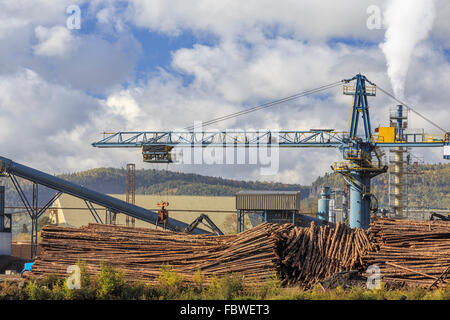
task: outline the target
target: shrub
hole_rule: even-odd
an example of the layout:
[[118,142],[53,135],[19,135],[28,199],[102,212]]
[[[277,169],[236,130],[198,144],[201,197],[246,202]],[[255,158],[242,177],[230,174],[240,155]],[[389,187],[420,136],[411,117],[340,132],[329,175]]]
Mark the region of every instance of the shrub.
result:
[[192,278],[192,284],[196,293],[202,293],[204,289],[204,283],[205,279],[203,274],[202,274],[200,269],[196,271]]
[[148,285],[140,281],[137,282],[133,284],[128,284],[123,287],[121,295],[121,299],[128,300],[141,300],[152,299],[156,297],[158,297],[157,291],[155,289]]
[[212,277],[208,288],[205,293],[209,299],[222,299],[229,300],[237,297],[245,293],[244,291],[243,278],[242,276],[236,273],[227,274],[219,279],[216,276]]
[[0,284],[0,300],[12,300],[23,299],[25,298],[24,294],[24,290],[22,290],[22,287],[23,283],[8,281],[5,278]]
[[278,274],[274,273],[267,277],[260,293],[260,298],[262,299],[266,299],[266,298],[271,296],[275,296],[279,294],[282,287],[282,282]]
[[185,286],[185,282],[183,276],[177,273],[177,271],[173,269],[170,265],[164,265],[160,268],[161,272],[158,278],[158,288],[160,292],[160,298],[165,299],[174,299],[180,296]]
[[100,299],[112,299],[120,297],[122,291],[126,283],[123,271],[116,270],[111,266],[104,263],[100,263],[100,272],[97,277],[97,284],[96,297]]
[[24,289],[26,296],[29,300],[47,300],[51,298],[52,296],[51,292],[46,286],[40,285],[38,281],[36,280],[30,280],[26,285]]

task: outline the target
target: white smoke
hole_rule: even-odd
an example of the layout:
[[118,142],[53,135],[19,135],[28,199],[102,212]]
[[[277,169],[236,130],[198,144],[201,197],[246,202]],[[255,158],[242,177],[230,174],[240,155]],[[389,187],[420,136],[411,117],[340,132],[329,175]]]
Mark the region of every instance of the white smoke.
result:
[[379,45],[387,59],[387,70],[395,96],[401,99],[404,95],[405,79],[407,74],[413,51],[417,43],[427,38],[428,34],[432,28],[434,17],[435,19],[435,9],[434,0],[389,0],[384,15],[384,24],[387,29],[385,35],[385,42]]

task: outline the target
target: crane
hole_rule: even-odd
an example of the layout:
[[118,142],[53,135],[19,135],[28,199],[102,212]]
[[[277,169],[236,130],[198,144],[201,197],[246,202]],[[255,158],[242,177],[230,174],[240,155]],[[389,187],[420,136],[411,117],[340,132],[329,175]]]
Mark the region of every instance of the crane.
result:
[[[193,221],[189,226],[184,229],[184,232],[189,233],[191,233],[199,224],[203,224],[213,231],[216,235],[223,235],[223,233],[206,214],[203,213]],[[205,224],[203,221],[204,219],[206,222]]]
[[[273,147],[290,148],[305,147],[338,148],[342,154],[343,160],[334,163],[331,167],[333,171],[342,175],[350,188],[350,227],[367,229],[370,221],[371,203],[374,196],[371,192],[371,179],[387,171],[388,167],[382,161],[382,147],[444,147],[444,158],[449,159],[450,133],[436,125],[411,108],[394,97],[361,74],[357,74],[353,77],[298,94],[205,122],[208,125],[266,108],[298,98],[342,85],[344,94],[354,97],[350,112],[350,123],[347,131],[336,131],[332,129],[312,129],[304,131],[274,131],[270,130],[256,131],[217,131],[199,130],[195,125],[184,130],[168,131],[122,131],[110,133],[105,133],[103,138],[91,145],[100,148],[141,148],[144,162],[157,163],[169,163],[173,161],[171,151],[176,148],[233,147]],[[414,133],[410,134],[398,128],[392,127],[379,127],[377,132],[372,132],[369,110],[368,97],[376,96],[377,88],[434,125],[445,133],[442,137]],[[363,134],[357,133],[361,122]]]

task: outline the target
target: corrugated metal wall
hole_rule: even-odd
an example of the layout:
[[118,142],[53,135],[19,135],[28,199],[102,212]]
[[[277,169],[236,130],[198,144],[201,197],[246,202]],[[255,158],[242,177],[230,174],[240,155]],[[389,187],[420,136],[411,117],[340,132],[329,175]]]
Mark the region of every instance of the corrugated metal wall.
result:
[[285,192],[283,193],[239,193],[236,194],[236,209],[239,210],[293,210],[300,211],[300,192]]

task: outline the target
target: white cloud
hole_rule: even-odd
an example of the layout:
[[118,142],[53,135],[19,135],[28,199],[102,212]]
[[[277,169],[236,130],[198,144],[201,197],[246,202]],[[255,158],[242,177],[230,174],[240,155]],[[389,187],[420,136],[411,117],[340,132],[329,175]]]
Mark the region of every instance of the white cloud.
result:
[[[233,1],[229,2],[207,1],[132,1],[129,9],[119,10],[116,2],[97,0],[89,4],[90,13],[102,27],[90,34],[78,33],[76,46],[66,48],[62,43],[74,36],[59,29],[65,25],[65,5],[72,1],[52,6],[53,1],[41,1],[42,16],[27,2],[15,6],[13,0],[4,7],[0,2],[0,134],[4,137],[0,143],[5,156],[50,172],[76,171],[99,166],[122,166],[128,162],[135,162],[138,167],[150,167],[142,162],[140,149],[95,149],[89,144],[101,138],[100,132],[122,130],[160,130],[182,128],[198,120],[206,120],[238,111],[243,108],[336,81],[361,72],[384,88],[390,89],[383,54],[376,45],[362,47],[339,44],[331,46],[326,42],[332,37],[355,37],[360,40],[378,41],[383,39],[384,30],[371,31],[366,28],[366,7],[374,1],[351,1],[344,5],[331,1],[316,3],[308,1]],[[281,106],[271,108],[221,123],[217,128],[279,128],[293,130],[320,128],[347,129],[351,97],[343,96],[340,88],[335,88],[323,99],[306,98]],[[445,126],[448,115],[447,102],[450,98],[450,63],[431,40],[418,47],[412,60],[406,84],[406,99],[421,112]],[[253,166],[172,166],[176,170],[243,179],[274,180],[305,184],[329,169],[332,162],[341,159],[337,151],[320,149],[308,150],[294,149],[281,151],[281,172],[271,177],[258,175],[259,169]],[[204,34],[215,35],[212,45],[200,44],[172,51],[171,68],[153,71],[136,80],[134,71],[142,46],[133,35],[133,24],[154,31],[173,35],[192,30],[201,40]],[[378,97],[369,99],[373,126],[388,124],[388,108],[396,103],[379,93]],[[449,6],[441,0],[432,38],[448,41],[448,22],[441,15]],[[423,150],[432,162],[442,158],[438,151]],[[432,126],[411,116],[411,123],[433,131]],[[5,27],[6,14],[16,23]],[[36,55],[30,54],[34,45]],[[104,40],[105,34],[113,39]]]
[[138,105],[129,90],[124,90],[119,92],[114,93],[107,98],[106,103],[112,112],[117,114],[121,116],[130,121],[134,121],[140,115],[141,111]]
[[35,29],[35,35],[39,42],[38,44],[34,46],[34,50],[35,54],[42,56],[55,57],[62,57],[66,55],[72,51],[78,44],[77,39],[72,35],[70,30],[65,27],[61,26],[57,26],[50,28],[46,28],[42,26],[37,26]]
[[203,1],[199,0],[186,2],[181,0],[176,1],[154,0],[130,0],[131,6],[129,13],[130,18],[139,26],[172,34],[177,34],[183,30],[188,29],[198,32],[212,32],[224,38],[232,38],[240,36],[247,40],[260,36],[261,32],[269,32],[273,30],[302,39],[314,40],[327,38],[331,36],[362,36],[373,38],[377,34],[369,31],[366,26],[366,8],[370,5],[383,3],[380,1],[367,1],[353,0],[347,1],[343,4],[335,1],[321,1],[314,4],[307,0],[296,1],[292,0],[277,1],[265,0],[251,0],[243,2],[238,0],[226,1]]
[[0,143],[3,154],[19,161],[25,161],[52,171],[57,168],[61,170],[66,164],[59,161],[60,152],[65,153],[58,147],[65,146],[70,149],[70,153],[79,155],[83,152],[77,153],[78,144],[71,145],[71,141],[60,139],[61,132],[76,132],[80,125],[92,125],[91,118],[100,112],[101,106],[96,100],[79,91],[68,89],[62,86],[48,83],[32,70],[24,69],[14,75],[0,76],[0,108],[2,119],[7,119],[7,125],[0,128],[2,139]]

